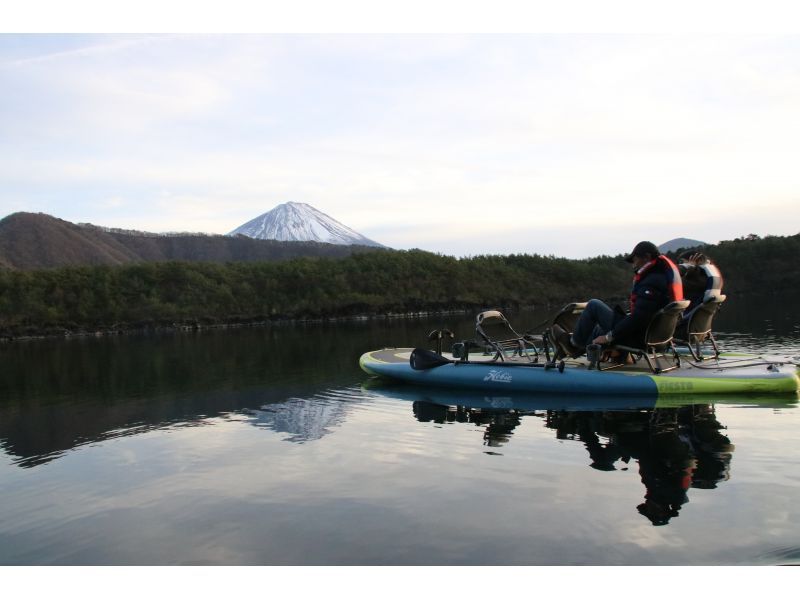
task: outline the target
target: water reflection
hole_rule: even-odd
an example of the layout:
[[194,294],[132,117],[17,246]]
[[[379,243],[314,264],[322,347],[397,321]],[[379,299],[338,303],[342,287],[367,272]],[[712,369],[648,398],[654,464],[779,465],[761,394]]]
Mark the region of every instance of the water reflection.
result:
[[[727,435],[724,424],[717,419],[715,404],[721,403],[776,408],[794,408],[797,403],[797,395],[779,396],[719,396],[712,399],[704,395],[676,397],[667,399],[598,397],[573,399],[556,396],[517,396],[499,397],[476,393],[436,390],[397,385],[373,381],[364,385],[365,393],[412,402],[412,411],[416,421],[474,425],[483,428],[483,444],[490,449],[501,448],[510,442],[516,429],[524,423],[542,424],[553,431],[556,440],[581,442],[587,450],[589,466],[599,471],[610,472],[636,466],[645,491],[642,502],[636,506],[637,511],[655,526],[667,525],[689,501],[689,489],[710,490],[730,479],[734,445]],[[486,450],[488,454],[499,455],[495,450]]]
[[357,359],[366,349],[385,343],[387,338],[424,339],[430,323],[412,320],[331,325],[287,326],[204,331],[199,333],[130,335],[117,337],[58,339],[0,344],[0,447],[19,467],[32,467],[52,461],[82,445],[171,426],[192,426],[232,414],[243,414],[255,424],[301,441],[320,437],[343,419],[338,399],[329,397],[329,391],[364,379]]
[[295,398],[276,403],[264,405],[257,409],[244,409],[243,413],[247,416],[249,422],[258,427],[288,436],[284,439],[290,442],[302,443],[320,439],[344,423],[352,406],[351,396],[326,396],[322,395],[308,399]]
[[[215,419],[243,414],[255,425],[286,434],[297,440],[317,438],[344,416],[342,404],[325,394],[339,383],[349,383],[358,375],[357,360],[350,352],[337,350],[338,334],[301,330],[268,329],[258,330],[223,331],[201,335],[170,335],[23,343],[1,347],[3,374],[0,378],[0,447],[18,467],[29,468],[48,463],[81,446],[119,437],[134,435],[169,427],[202,425]],[[327,358],[318,360],[307,359],[309,345],[323,352]]]
[[466,407],[462,405],[452,407],[428,401],[413,401],[413,414],[419,422],[452,423],[464,423],[476,425],[484,428],[483,440],[485,446],[497,448],[501,447],[509,441],[515,428],[521,423],[521,414],[515,410],[490,410]]
[[581,412],[547,411],[546,426],[556,431],[556,438],[576,440],[583,443],[589,455],[591,467],[603,471],[614,471],[619,466],[627,467],[631,460],[636,461],[641,480],[646,489],[643,502],[636,509],[655,525],[666,525],[672,517],[676,517],[684,504],[688,502],[688,488],[713,489],[721,482],[730,479],[730,465],[734,446],[722,431],[724,427],[717,419],[714,406],[709,404],[697,404],[680,407],[656,408],[633,412]]
[[264,388],[245,392],[201,393],[182,398],[151,396],[128,409],[95,404],[85,405],[70,403],[51,405],[45,409],[34,406],[16,414],[0,403],[0,450],[11,456],[14,464],[23,469],[46,464],[86,445],[150,432],[159,429],[197,426],[232,417],[269,431],[287,436],[286,440],[300,443],[320,439],[344,422],[354,403],[353,398],[332,400],[323,393],[303,398],[286,398],[283,393]]
[[[465,339],[474,328],[472,315],[456,322],[416,321],[135,336],[0,344],[0,463],[0,562],[7,564],[499,564],[729,564],[796,560],[798,528],[792,516],[798,492],[794,397],[756,397],[749,404],[773,409],[731,409],[749,398],[693,397],[658,402],[627,397],[596,398],[501,396],[367,385],[357,362],[361,352],[388,344],[414,347],[433,328],[449,328]],[[769,341],[769,352],[798,354],[796,333],[776,339],[761,333],[734,337],[745,347]],[[522,330],[544,318],[532,312],[513,318]]]
[[[245,414],[255,425],[288,435],[288,439],[300,442],[322,437],[342,422],[344,417],[340,398],[330,399],[326,393],[364,380],[356,362],[365,350],[391,343],[397,346],[418,346],[431,328],[447,327],[466,339],[475,329],[472,315],[420,320],[373,321],[349,325],[276,326],[259,329],[234,329],[185,334],[63,339],[0,344],[0,446],[20,467],[31,467],[51,461],[77,447],[102,440],[175,425],[191,426],[231,414]],[[764,334],[763,310],[747,309],[747,302],[733,302],[719,315],[720,335],[730,346],[797,354],[797,325],[793,311],[774,309],[782,339]],[[519,422],[513,419],[520,399],[475,397],[481,411],[451,415],[485,427],[487,446],[495,449],[507,444]],[[514,313],[514,321],[524,330],[543,320],[543,312]],[[603,409],[651,408],[652,404],[636,405],[626,398],[606,398]],[[587,403],[564,398],[550,403],[553,409],[580,410]],[[484,422],[487,407],[507,410],[506,421]],[[421,408],[432,413],[422,417],[443,418],[433,407]],[[752,328],[757,334],[733,332]]]

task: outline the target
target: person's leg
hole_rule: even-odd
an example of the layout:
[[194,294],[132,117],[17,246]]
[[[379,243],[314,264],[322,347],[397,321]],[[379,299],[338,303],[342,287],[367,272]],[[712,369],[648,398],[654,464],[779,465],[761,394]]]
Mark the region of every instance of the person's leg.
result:
[[579,318],[571,337],[571,342],[575,347],[583,349],[597,336],[606,332],[613,328],[615,315],[613,309],[600,300],[595,299],[591,299]]

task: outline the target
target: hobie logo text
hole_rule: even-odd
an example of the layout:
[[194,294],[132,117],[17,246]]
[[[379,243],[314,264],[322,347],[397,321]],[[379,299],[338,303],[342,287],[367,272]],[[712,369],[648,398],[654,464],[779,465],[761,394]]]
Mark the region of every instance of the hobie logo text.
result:
[[484,377],[484,381],[490,381],[508,383],[512,382],[512,376],[508,373],[493,369],[489,371],[487,375]]

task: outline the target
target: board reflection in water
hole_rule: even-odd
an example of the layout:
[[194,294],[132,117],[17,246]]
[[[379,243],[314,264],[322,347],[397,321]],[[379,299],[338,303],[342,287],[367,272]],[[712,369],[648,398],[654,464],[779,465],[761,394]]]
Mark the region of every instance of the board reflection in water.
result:
[[[488,397],[476,395],[459,399],[458,393],[433,395],[427,391],[389,386],[381,392],[411,400],[414,417],[424,423],[475,425],[483,428],[483,440],[487,454],[500,455],[497,451],[512,440],[515,429],[524,424],[543,425],[552,430],[556,439],[580,442],[585,446],[590,468],[610,472],[636,466],[645,490],[642,503],[636,509],[655,526],[666,525],[689,500],[689,489],[710,490],[729,479],[734,446],[726,434],[724,425],[718,421],[714,405],[705,402],[708,397],[688,397],[671,401],[675,406],[643,406],[652,400],[642,399],[638,408],[636,398],[623,399],[632,407],[619,410],[620,401],[610,397],[584,400],[591,408],[574,408],[561,397],[546,398]],[[424,400],[414,400],[414,394],[425,396]],[[504,403],[514,406],[507,408],[498,407]]]

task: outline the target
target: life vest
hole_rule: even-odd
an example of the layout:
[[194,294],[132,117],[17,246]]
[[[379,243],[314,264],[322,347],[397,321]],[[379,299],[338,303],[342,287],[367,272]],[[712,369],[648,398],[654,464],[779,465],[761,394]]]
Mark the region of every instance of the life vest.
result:
[[721,294],[723,283],[723,278],[720,271],[714,264],[708,263],[698,266],[706,275],[706,287],[702,301],[706,301],[709,297],[718,296]]
[[660,255],[646,264],[636,272],[633,280],[632,291],[630,295],[630,308],[631,314],[634,310],[636,299],[636,295],[633,291],[640,280],[653,268],[658,266],[662,267],[667,279],[667,288],[670,298],[670,302],[683,300],[683,287],[680,273],[677,267],[669,258],[664,255]]

